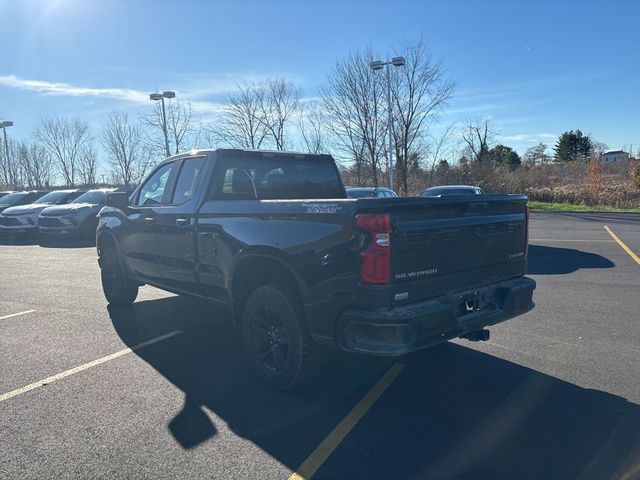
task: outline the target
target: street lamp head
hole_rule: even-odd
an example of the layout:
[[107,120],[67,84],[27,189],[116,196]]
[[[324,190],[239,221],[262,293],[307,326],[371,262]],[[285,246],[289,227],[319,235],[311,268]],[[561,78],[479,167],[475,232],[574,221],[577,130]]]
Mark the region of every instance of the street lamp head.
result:
[[11,121],[4,121],[0,123],[0,128],[10,127],[13,126],[13,122]]
[[397,66],[395,67],[404,66],[406,63],[406,61],[404,57],[400,56],[396,57],[393,57],[391,61],[392,65]]
[[151,93],[149,96],[150,100],[154,101],[158,101],[162,99],[163,95],[159,93]]
[[375,70],[379,70],[383,68],[385,64],[385,63],[379,60],[374,60],[376,61],[371,61],[370,64],[371,69]]
[[175,98],[176,95],[175,92],[171,91],[164,91],[162,94],[163,97],[169,99]]

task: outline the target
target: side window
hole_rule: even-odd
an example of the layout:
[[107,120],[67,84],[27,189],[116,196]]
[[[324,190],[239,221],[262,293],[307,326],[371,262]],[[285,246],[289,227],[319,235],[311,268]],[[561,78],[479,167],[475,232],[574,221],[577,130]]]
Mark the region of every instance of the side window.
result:
[[141,206],[159,205],[165,203],[163,199],[165,195],[165,190],[169,183],[170,178],[176,166],[176,161],[163,166],[154,173],[144,184],[141,189],[137,200],[136,205]]
[[177,181],[172,203],[178,205],[183,203],[193,197],[201,174],[204,161],[204,157],[200,157],[198,158],[188,158],[183,161]]
[[236,199],[257,199],[257,194],[255,180],[256,171],[254,169],[242,168],[228,168],[225,172],[222,188],[222,192],[225,198]]

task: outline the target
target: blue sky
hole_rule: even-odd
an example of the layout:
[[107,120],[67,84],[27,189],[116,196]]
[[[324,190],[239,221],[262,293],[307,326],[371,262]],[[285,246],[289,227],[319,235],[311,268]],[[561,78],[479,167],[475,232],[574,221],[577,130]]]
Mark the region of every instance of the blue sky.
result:
[[206,119],[237,84],[270,76],[283,76],[294,81],[308,98],[316,95],[336,59],[356,49],[370,48],[390,53],[390,45],[423,39],[442,61],[458,87],[438,126],[478,115],[490,115],[502,136],[498,139],[522,152],[539,141],[551,144],[562,131],[579,128],[613,149],[634,144],[640,148],[640,39],[637,34],[640,2],[626,1],[420,1],[267,1],[19,0],[0,0],[0,118],[15,121],[10,136],[28,137],[41,117],[61,115],[86,118],[92,125],[95,136],[113,107],[142,113],[150,108],[146,92],[173,88],[180,98],[190,100],[199,116]]

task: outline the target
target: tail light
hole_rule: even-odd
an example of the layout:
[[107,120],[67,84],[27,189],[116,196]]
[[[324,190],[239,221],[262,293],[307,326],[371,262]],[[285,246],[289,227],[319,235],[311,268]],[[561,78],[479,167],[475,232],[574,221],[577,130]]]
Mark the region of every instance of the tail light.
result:
[[356,217],[356,227],[369,233],[371,241],[367,247],[361,254],[361,282],[368,284],[384,284],[389,282],[390,276],[390,262],[391,248],[390,225],[390,214],[358,214]]
[[528,249],[529,243],[528,245],[529,237],[529,222],[530,210],[528,205],[526,205],[525,210],[525,221],[524,230],[525,230],[524,234],[525,248],[524,253],[525,259],[528,255]]

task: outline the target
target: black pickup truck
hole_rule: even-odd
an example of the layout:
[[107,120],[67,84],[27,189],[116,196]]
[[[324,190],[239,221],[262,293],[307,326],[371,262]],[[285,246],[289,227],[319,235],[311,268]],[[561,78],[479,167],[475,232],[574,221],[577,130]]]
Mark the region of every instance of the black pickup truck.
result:
[[458,337],[479,340],[488,339],[487,327],[531,310],[535,282],[526,277],[528,234],[527,197],[519,195],[465,195],[437,198],[380,198],[348,199],[338,170],[332,156],[274,152],[220,149],[194,151],[163,160],[130,197],[113,192],[99,215],[97,246],[104,293],[110,305],[123,306],[134,303],[140,285],[147,284],[175,293],[201,297],[227,306],[235,323],[241,328],[247,357],[261,378],[275,388],[289,389],[312,379],[319,370],[322,346],[332,346],[346,351],[389,356],[400,355]]

